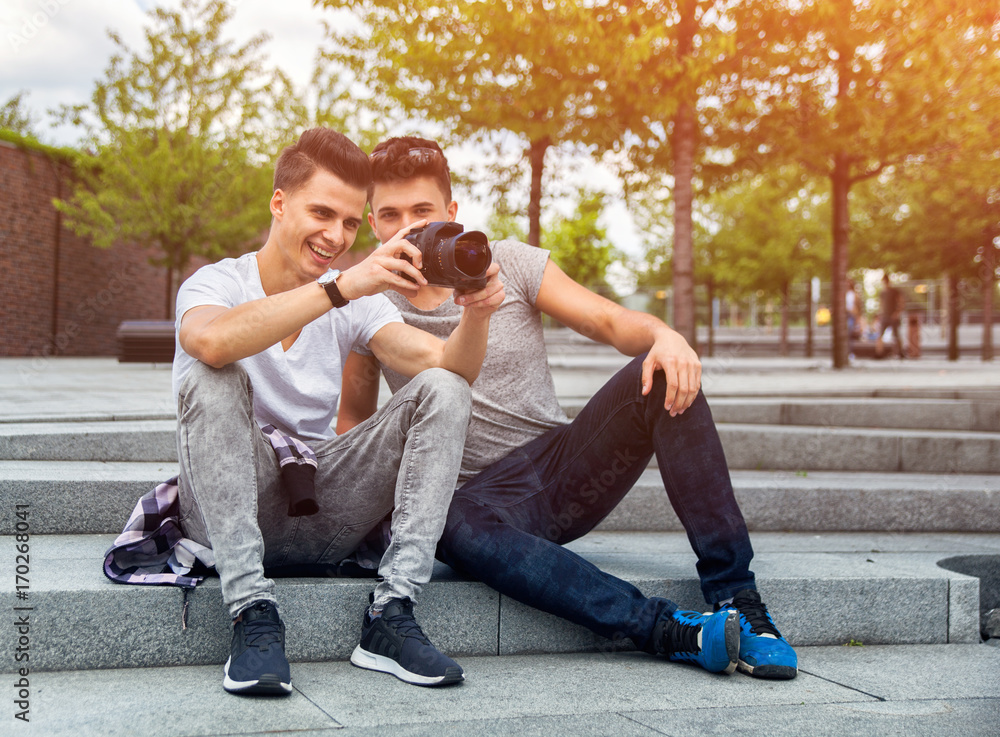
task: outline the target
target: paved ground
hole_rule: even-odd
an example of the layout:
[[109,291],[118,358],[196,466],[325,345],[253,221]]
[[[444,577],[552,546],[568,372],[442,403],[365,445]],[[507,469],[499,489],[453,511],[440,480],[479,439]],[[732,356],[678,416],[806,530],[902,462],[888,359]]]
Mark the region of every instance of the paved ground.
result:
[[[409,686],[385,675],[361,671],[344,662],[294,664],[294,694],[283,700],[237,698],[222,692],[219,666],[30,673],[30,724],[15,720],[18,675],[0,675],[0,700],[8,711],[0,716],[3,735],[209,735],[274,733],[436,735],[699,735],[703,734],[822,735],[997,735],[1000,725],[1000,648],[983,644],[950,645],[845,646],[800,648],[801,675],[792,682],[761,682],[737,673],[726,678],[630,652],[461,658],[469,677],[464,684],[435,691]],[[0,364],[0,422],[30,419],[173,417],[169,366],[122,365],[111,359],[1,359]],[[954,364],[938,360],[863,362],[843,371],[830,370],[827,359],[754,359],[731,355],[705,361],[705,387],[709,396],[753,396],[824,392],[862,396],[888,391],[1000,393],[1000,370],[968,358]],[[587,397],[623,359],[604,350],[553,352],[552,360],[561,397]],[[7,625],[0,642],[13,649],[13,629]],[[903,595],[899,607],[912,606]]]
[[615,735],[670,735],[865,736],[896,735],[985,737],[995,735],[1000,721],[1000,649],[981,645],[939,645],[935,646],[832,647],[800,648],[801,674],[791,682],[765,682],[741,674],[713,675],[691,666],[664,662],[638,653],[503,656],[460,659],[468,674],[464,684],[433,690],[407,685],[388,675],[359,670],[345,662],[293,664],[294,693],[286,699],[239,698],[223,692],[220,667],[209,666],[38,674],[32,681],[32,724],[4,722],[4,734],[113,737],[275,734],[342,735]]
[[[165,364],[119,364],[114,358],[0,358],[0,422],[42,418],[63,419],[94,418],[166,418],[176,416],[170,392],[170,366]],[[848,369],[832,370],[828,359],[782,358],[748,358],[736,356],[709,358],[703,360],[703,385],[707,396],[752,396],[829,393],[865,395],[880,391],[930,390],[948,392],[987,388],[1000,398],[1000,365],[967,358],[953,363],[940,359],[857,361]],[[555,349],[549,357],[560,398],[589,397],[628,359],[602,346],[585,352]]]

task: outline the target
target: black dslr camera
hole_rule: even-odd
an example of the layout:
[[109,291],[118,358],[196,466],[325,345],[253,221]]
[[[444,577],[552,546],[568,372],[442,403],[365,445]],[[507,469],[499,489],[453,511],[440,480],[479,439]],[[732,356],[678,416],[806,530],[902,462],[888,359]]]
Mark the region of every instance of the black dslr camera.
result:
[[[463,225],[453,222],[433,222],[423,227],[412,230],[404,238],[421,250],[423,266],[420,271],[430,285],[448,287],[464,290],[475,290],[485,288],[487,281],[486,272],[493,261],[486,234],[478,231],[464,232]],[[413,262],[408,256],[402,255],[403,259]]]

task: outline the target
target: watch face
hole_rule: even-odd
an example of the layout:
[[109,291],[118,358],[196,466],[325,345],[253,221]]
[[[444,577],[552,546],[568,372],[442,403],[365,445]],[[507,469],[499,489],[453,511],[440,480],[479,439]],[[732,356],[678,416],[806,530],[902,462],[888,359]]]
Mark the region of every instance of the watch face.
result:
[[340,273],[338,270],[333,270],[327,272],[318,279],[318,282],[323,285],[328,284],[336,280]]

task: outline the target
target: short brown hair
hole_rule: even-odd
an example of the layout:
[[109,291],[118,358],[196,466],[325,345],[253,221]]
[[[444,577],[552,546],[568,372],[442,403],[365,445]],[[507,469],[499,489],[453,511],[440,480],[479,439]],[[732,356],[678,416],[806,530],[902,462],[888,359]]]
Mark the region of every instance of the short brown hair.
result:
[[371,166],[365,153],[344,134],[328,128],[313,128],[303,132],[297,142],[283,150],[276,164],[273,187],[275,191],[280,189],[287,194],[304,185],[319,167],[335,175],[351,186],[368,191],[372,180]]
[[[449,204],[452,200],[451,179],[447,160],[439,145],[435,141],[411,136],[390,138],[380,143],[373,149],[370,157],[372,166],[372,185],[369,189],[369,199],[371,199],[374,184],[412,179],[420,177],[430,177],[436,182]],[[430,151],[434,154],[426,157],[415,157],[410,154],[420,150]]]

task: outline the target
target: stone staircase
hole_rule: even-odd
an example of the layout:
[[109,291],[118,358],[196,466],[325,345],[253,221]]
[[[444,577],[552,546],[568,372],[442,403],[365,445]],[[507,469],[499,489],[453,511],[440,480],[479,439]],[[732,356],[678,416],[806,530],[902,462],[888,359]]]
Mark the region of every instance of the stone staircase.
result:
[[[710,399],[757,554],[753,565],[760,587],[786,637],[798,645],[976,642],[979,638],[980,581],[944,568],[937,562],[957,556],[1000,556],[1000,396],[991,390],[948,396],[930,390],[901,396],[721,396]],[[165,413],[110,413],[0,421],[0,510],[29,504],[33,669],[66,670],[222,663],[230,637],[217,579],[209,579],[195,590],[114,585],[101,572],[103,553],[120,530],[139,496],[176,473],[173,418]],[[578,627],[519,604],[438,564],[417,611],[428,635],[446,652],[469,655],[576,652],[611,648],[611,644]],[[570,546],[596,564],[632,582],[651,595],[669,596],[684,607],[703,607],[690,546],[668,504],[654,461],[631,494],[594,532]],[[371,581],[302,578],[278,580],[277,593],[289,632],[288,653],[292,661],[344,659],[355,645]],[[0,518],[0,544],[5,580],[14,580],[14,512]],[[5,587],[0,602],[7,610],[24,603]],[[0,672],[15,670],[12,650],[0,655]],[[568,413],[578,412],[583,401],[565,400]],[[187,627],[182,629],[182,609],[187,605]]]

